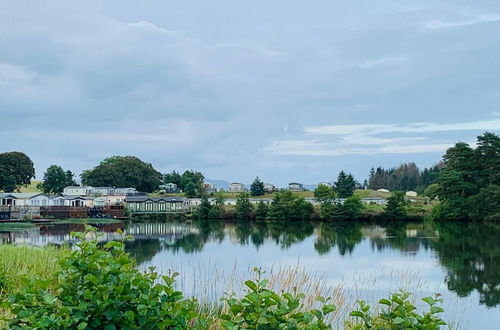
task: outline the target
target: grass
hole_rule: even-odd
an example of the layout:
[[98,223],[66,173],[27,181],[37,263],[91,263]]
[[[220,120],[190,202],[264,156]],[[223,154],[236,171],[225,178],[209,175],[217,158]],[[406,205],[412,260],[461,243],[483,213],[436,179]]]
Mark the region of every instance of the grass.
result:
[[3,284],[0,290],[0,294],[5,293],[14,292],[21,287],[22,283],[21,279],[23,275],[31,275],[40,276],[47,279],[59,269],[58,262],[63,257],[69,252],[70,249],[50,246],[40,248],[29,246],[0,245],[0,274]]
[[[50,279],[59,269],[59,261],[69,253],[69,248],[48,246],[41,248],[28,246],[0,245],[0,302],[7,296],[14,293],[23,288],[23,279],[32,276],[36,276],[45,279]],[[6,311],[0,307],[0,318],[6,315]],[[0,328],[6,327],[0,320]]]
[[119,223],[122,221],[114,219],[98,218],[81,218],[75,219],[77,218],[73,219],[66,219],[55,221],[56,224],[102,224],[115,223]]
[[37,188],[37,185],[43,181],[40,180],[31,180],[31,182],[30,184],[26,186],[22,186],[19,190],[23,193],[44,192],[42,190]]
[[25,231],[26,229],[30,229],[35,227],[34,225],[30,223],[16,222],[14,223],[0,223],[0,232],[4,231],[5,232]]

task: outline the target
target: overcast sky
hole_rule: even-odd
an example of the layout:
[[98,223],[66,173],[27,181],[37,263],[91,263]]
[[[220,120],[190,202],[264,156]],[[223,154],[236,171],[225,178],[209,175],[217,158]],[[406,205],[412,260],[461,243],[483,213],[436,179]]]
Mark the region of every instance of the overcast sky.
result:
[[372,165],[389,167],[414,160],[422,168],[438,161],[446,148],[457,141],[471,142],[485,130],[500,132],[500,1],[382,1],[269,1],[203,0],[193,1],[139,0],[79,1],[0,0],[0,151],[24,151],[35,161],[38,179],[49,165],[58,164],[77,173],[97,165],[100,160],[111,155],[136,155],[162,171],[200,169],[208,178],[249,183],[257,174],[267,182],[283,185],[292,180],[307,183],[333,180],[341,169],[350,171],[362,182]]

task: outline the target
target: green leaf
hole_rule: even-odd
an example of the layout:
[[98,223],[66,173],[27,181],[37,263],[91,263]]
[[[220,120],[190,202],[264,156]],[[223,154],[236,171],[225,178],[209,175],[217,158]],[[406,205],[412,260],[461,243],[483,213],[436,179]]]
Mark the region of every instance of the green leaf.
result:
[[404,322],[404,319],[400,317],[395,317],[393,320],[394,323],[396,324],[400,324]]
[[253,281],[249,280],[245,281],[244,284],[252,290],[255,291],[257,291],[257,286]]
[[391,302],[387,299],[381,299],[380,301],[379,299],[379,304],[388,305],[386,306],[391,306]]
[[363,312],[359,311],[352,311],[350,314],[350,316],[357,317],[361,317],[361,318],[365,316],[365,314]]

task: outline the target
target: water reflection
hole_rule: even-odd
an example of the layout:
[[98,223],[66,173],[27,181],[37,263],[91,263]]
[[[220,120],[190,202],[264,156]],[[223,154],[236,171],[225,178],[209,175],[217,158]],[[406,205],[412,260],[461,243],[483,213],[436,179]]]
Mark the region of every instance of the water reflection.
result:
[[500,302],[500,225],[493,223],[479,224],[461,224],[443,223],[435,225],[439,233],[439,238],[433,241],[432,247],[437,253],[440,264],[446,268],[447,272],[445,280],[449,289],[461,296],[467,296],[475,290],[480,293],[480,303],[489,306],[497,306]]
[[[290,250],[295,246],[314,249],[317,258],[336,256],[349,259],[353,267],[360,255],[372,258],[374,264],[385,258],[390,261],[395,252],[404,257],[410,258],[420,253],[425,262],[435,267],[436,259],[443,268],[445,277],[440,280],[446,284],[448,289],[462,297],[468,296],[475,292],[479,293],[479,303],[490,307],[499,306],[500,299],[500,224],[492,223],[442,223],[438,224],[393,222],[375,224],[354,222],[315,223],[311,222],[238,222],[203,221],[199,222],[170,222],[111,224],[99,226],[104,233],[102,240],[112,240],[121,237],[116,232],[117,228],[124,227],[125,233],[134,236],[135,240],[126,243],[127,249],[139,264],[154,263],[152,259],[161,254],[168,253],[173,256],[179,254],[197,256],[201,261],[205,257],[207,243],[211,245],[211,254],[215,248],[221,258],[229,254],[228,247],[234,252],[240,250],[242,255],[249,252],[248,247],[253,247],[257,256],[263,248],[268,254],[272,247],[272,258],[277,259],[290,257]],[[84,229],[81,225],[44,225],[18,228],[11,230],[0,227],[0,241],[8,243],[41,245],[52,244],[61,244],[70,240],[69,231]]]

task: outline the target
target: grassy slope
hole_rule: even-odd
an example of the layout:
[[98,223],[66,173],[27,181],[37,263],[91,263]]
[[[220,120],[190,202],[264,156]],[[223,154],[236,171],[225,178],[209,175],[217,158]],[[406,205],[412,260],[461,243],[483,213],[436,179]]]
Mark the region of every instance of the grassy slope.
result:
[[39,180],[31,180],[31,181],[30,185],[21,187],[19,190],[23,193],[40,192],[42,192],[43,191],[39,189],[38,190],[37,185],[43,181]]

